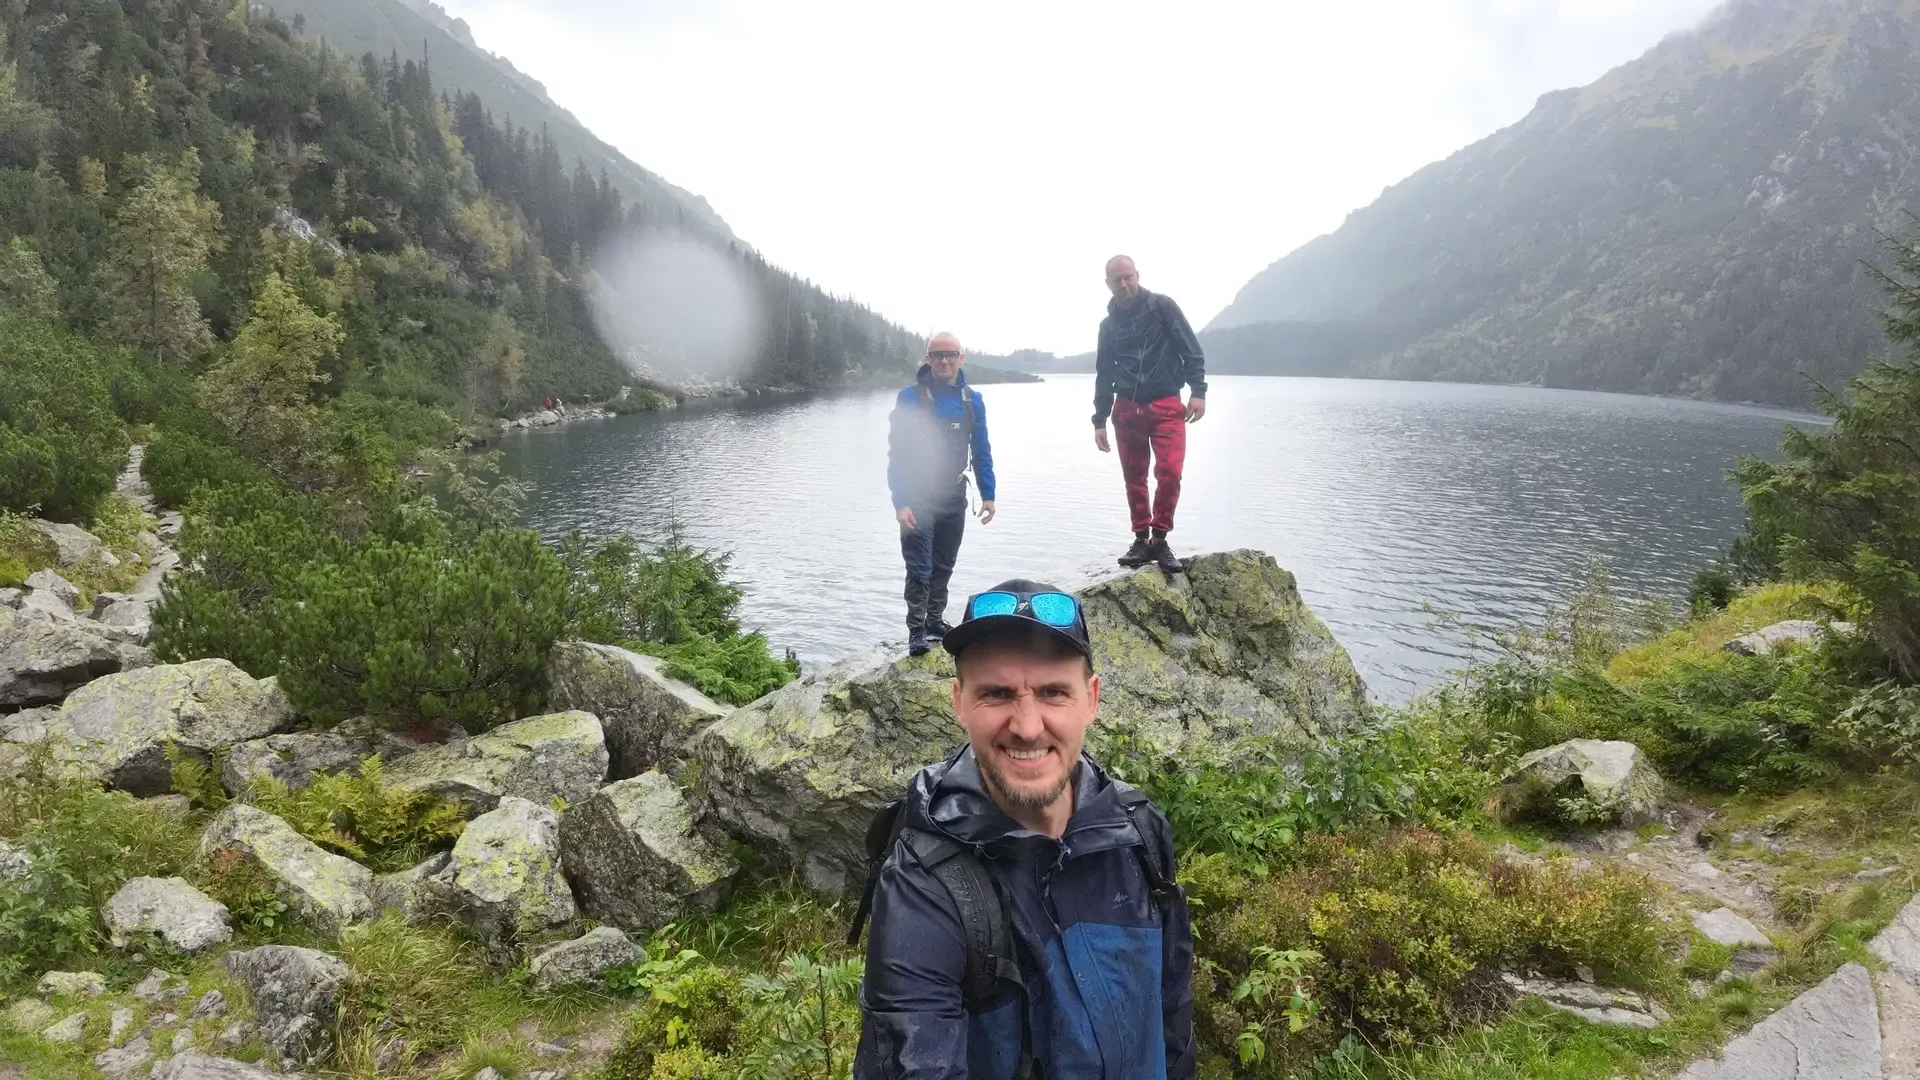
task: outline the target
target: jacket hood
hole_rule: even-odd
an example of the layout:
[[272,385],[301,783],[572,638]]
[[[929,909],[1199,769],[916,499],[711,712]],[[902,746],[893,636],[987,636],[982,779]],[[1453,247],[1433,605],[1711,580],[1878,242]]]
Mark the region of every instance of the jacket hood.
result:
[[[904,808],[907,824],[948,838],[986,854],[1024,840],[1052,840],[1017,823],[992,801],[971,746],[967,746],[944,762],[922,769],[909,787]],[[1074,808],[1062,840],[1065,858],[1141,843],[1139,832],[1119,799],[1114,780],[1083,751],[1075,767],[1073,785]]]
[[[916,382],[933,388],[945,385],[941,383],[933,377],[930,364],[923,362],[916,373]],[[956,372],[956,387],[964,389],[969,387],[964,367]]]

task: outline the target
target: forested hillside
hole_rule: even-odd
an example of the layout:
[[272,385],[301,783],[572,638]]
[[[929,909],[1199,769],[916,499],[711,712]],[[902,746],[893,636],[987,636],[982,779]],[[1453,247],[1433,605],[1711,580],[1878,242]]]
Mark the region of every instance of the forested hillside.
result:
[[754,352],[735,367],[745,382],[796,387],[835,385],[859,369],[904,369],[916,346],[907,333],[791,277],[720,234],[684,227],[682,211],[626,199],[608,177],[567,159],[549,133],[501,123],[470,93],[455,97],[436,85],[430,65],[392,56],[348,58],[302,39],[276,17],[226,0],[33,1],[0,8],[0,238],[18,238],[17,258],[44,268],[53,283],[56,324],[110,350],[128,349],[142,378],[193,373],[220,362],[270,277],[283,278],[307,309],[337,324],[338,346],[323,350],[310,395],[321,400],[354,393],[473,416],[513,411],[548,396],[582,399],[608,396],[633,379],[595,333],[589,306],[596,250],[615,237],[674,235],[710,246],[758,293]]
[[1308,244],[1257,275],[1210,327],[1209,346],[1219,372],[1346,374],[1524,383],[1801,404],[1814,400],[1804,374],[1836,387],[1883,347],[1871,316],[1883,299],[1864,263],[1883,262],[1877,233],[1905,230],[1905,211],[1920,190],[1920,33],[1915,5],[1899,0],[1732,0],[1697,30],[1676,36],[1589,87],[1547,94],[1524,120],[1394,186],[1333,233]]

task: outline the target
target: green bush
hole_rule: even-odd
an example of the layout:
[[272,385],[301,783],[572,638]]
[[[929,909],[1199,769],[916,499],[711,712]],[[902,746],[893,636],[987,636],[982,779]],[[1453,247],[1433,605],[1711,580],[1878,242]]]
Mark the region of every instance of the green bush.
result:
[[185,823],[169,819],[126,793],[104,791],[98,784],[75,779],[59,767],[43,743],[28,754],[17,780],[0,787],[0,836],[28,853],[32,871],[23,879],[0,882],[0,987],[24,988],[42,971],[75,961],[97,950],[105,934],[97,916],[103,904],[132,876],[173,876],[187,862],[197,842],[197,833]]
[[619,645],[669,660],[668,675],[689,683],[716,700],[738,705],[750,702],[798,677],[799,664],[791,654],[776,660],[763,634],[743,633],[737,616],[742,592],[726,579],[731,556],[692,547],[677,523],[670,523],[667,541],[653,550],[642,550],[630,537],[616,537],[595,545],[573,532],[562,545],[561,556],[569,574],[568,634],[583,640]]
[[414,866],[434,852],[449,847],[465,826],[460,806],[448,799],[386,785],[378,756],[369,756],[361,762],[359,775],[337,774],[316,776],[308,786],[295,791],[273,777],[261,777],[247,790],[247,801],[281,818],[311,841],[383,872],[396,872]]
[[[1612,983],[1644,986],[1668,978],[1670,965],[1662,950],[1650,881],[1617,868],[1580,872],[1564,861],[1537,866],[1503,860],[1470,834],[1409,829],[1382,834],[1310,835],[1288,869],[1263,878],[1247,876],[1224,854],[1190,857],[1181,874],[1192,898],[1200,957],[1195,979],[1197,1032],[1205,1053],[1255,1069],[1254,1075],[1282,1076],[1332,1049],[1348,1029],[1378,1044],[1404,1047],[1504,1012],[1508,996],[1498,977],[1502,967],[1528,968],[1567,977],[1584,964]],[[1259,1041],[1261,1053],[1249,1054],[1248,1034]]]
[[145,451],[142,471],[157,502],[166,507],[185,507],[203,487],[237,486],[266,480],[265,473],[254,466],[236,448],[189,431],[175,428],[161,428]]
[[197,863],[188,870],[191,882],[209,896],[227,907],[235,930],[240,933],[271,935],[285,931],[295,922],[288,905],[279,897],[275,880],[262,866],[241,852],[224,848]]
[[100,358],[90,343],[20,313],[0,315],[0,341],[5,341],[5,363],[0,364],[0,510],[33,511],[52,520],[86,523],[101,499],[112,491],[129,445],[104,380]]

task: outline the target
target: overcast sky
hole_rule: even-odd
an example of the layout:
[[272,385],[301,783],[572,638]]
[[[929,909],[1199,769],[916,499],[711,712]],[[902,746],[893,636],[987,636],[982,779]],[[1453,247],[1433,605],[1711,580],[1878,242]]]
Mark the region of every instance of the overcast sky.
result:
[[1066,354],[1090,349],[1105,299],[1101,266],[1116,251],[1135,256],[1145,285],[1177,298],[1197,327],[1213,317],[1250,276],[1422,166],[1522,117],[1543,91],[1583,84],[1702,18],[1716,0],[1189,0],[1179,4],[1080,0],[803,0],[441,0],[488,47],[545,83],[554,99],[637,162],[709,200],[738,234],[775,262],[916,330],[953,329],[975,352],[1037,347]]

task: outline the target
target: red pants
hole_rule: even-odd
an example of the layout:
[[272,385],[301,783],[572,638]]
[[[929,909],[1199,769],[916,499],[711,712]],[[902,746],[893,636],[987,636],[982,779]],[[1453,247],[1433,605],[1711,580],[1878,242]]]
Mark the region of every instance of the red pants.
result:
[[[1184,407],[1178,394],[1141,404],[1122,397],[1115,400],[1112,413],[1118,453],[1122,467],[1134,533],[1144,533],[1150,528],[1164,532],[1171,531],[1180,492],[1186,442]],[[1149,500],[1147,477],[1150,460],[1157,488]]]

